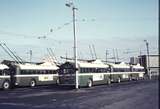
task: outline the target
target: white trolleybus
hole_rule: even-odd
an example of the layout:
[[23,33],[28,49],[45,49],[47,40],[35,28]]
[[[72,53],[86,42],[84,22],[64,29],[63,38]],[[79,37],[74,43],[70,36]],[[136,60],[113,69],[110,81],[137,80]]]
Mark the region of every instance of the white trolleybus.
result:
[[60,84],[65,85],[75,85],[76,80],[74,79],[76,78],[75,71],[78,70],[78,83],[80,87],[83,86],[92,87],[93,85],[104,84],[109,84],[112,82],[120,82],[126,80],[131,80],[135,79],[137,80],[141,78],[143,78],[144,73],[144,67],[143,67],[139,65],[129,65],[122,62],[123,63],[115,64],[106,64],[99,60],[96,60],[91,62],[79,61],[77,63],[78,68],[75,68],[75,66],[74,62],[68,61],[61,65],[59,71],[59,80]]
[[[45,85],[54,84],[58,82],[58,66],[56,64],[48,62],[43,62],[45,63],[37,64],[32,64],[28,63],[22,64],[18,63],[10,66],[8,70],[9,73],[6,78],[7,78],[6,80],[4,79],[2,83],[3,84],[0,84],[3,89],[7,89],[11,87],[18,86],[28,86],[35,87],[37,85]],[[8,81],[7,82],[6,88],[4,82],[4,81]]]

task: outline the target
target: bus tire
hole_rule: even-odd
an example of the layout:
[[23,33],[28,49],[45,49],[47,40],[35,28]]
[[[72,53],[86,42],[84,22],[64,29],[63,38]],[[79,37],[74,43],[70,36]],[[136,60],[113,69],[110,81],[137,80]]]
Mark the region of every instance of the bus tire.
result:
[[121,78],[118,78],[117,82],[120,83],[121,82]]
[[10,82],[7,80],[3,82],[2,86],[3,90],[8,90],[10,87]]
[[132,81],[132,77],[129,77],[129,81]]
[[107,81],[108,86],[110,83],[111,85],[111,80],[109,78]]
[[136,77],[136,81],[140,80],[139,79],[139,77]]
[[93,86],[93,83],[91,79],[89,79],[87,83],[87,85],[89,88]]
[[30,87],[35,87],[36,86],[36,82],[33,78],[30,82]]
[[56,85],[59,85],[60,81],[59,83],[59,79],[56,80]]

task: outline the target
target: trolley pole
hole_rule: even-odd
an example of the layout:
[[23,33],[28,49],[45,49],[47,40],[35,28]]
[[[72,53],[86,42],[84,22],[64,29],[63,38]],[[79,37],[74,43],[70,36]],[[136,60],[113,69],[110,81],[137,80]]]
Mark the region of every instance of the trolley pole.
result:
[[67,4],[69,3],[66,4],[67,7],[71,7],[72,9],[73,23],[73,28],[74,42],[74,56],[75,66],[76,70],[75,68],[75,74],[76,78],[74,79],[76,79],[76,83],[75,88],[78,89],[78,74],[77,67],[78,69],[77,64],[77,44],[76,31],[76,22],[75,24],[76,20],[75,15],[75,10],[79,10],[73,5],[75,4],[71,3]]
[[[148,61],[147,66],[147,71],[149,75],[149,79],[151,79],[150,64],[149,51],[149,44],[146,39],[145,41],[144,39],[145,44],[146,42],[147,54],[147,59]],[[147,61],[146,61],[146,62],[147,62]]]

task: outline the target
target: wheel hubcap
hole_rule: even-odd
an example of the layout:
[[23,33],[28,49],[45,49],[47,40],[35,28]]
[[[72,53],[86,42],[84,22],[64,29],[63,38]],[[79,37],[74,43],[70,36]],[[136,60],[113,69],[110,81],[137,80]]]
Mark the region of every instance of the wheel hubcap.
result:
[[31,86],[35,86],[35,82],[33,80],[31,83]]
[[4,88],[7,89],[9,88],[9,84],[7,83],[8,82],[4,83]]
[[92,85],[92,81],[90,80],[88,84],[89,87],[93,86]]
[[119,84],[120,82],[120,77],[118,80]]
[[112,83],[110,82],[112,81],[108,80],[108,84]]

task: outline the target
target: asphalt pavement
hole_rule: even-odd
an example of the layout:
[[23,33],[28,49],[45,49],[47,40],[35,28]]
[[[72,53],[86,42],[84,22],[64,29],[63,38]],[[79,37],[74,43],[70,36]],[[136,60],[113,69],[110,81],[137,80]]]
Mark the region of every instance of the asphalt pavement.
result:
[[124,82],[118,83],[114,83],[110,85],[103,85],[95,86],[91,88],[80,88],[79,90],[75,90],[73,87],[63,86],[49,85],[51,86],[38,86],[34,88],[26,87],[15,88],[15,89],[5,91],[1,90],[0,91],[0,109],[158,109],[159,107],[159,95],[158,84],[158,80],[138,80],[140,81]]

